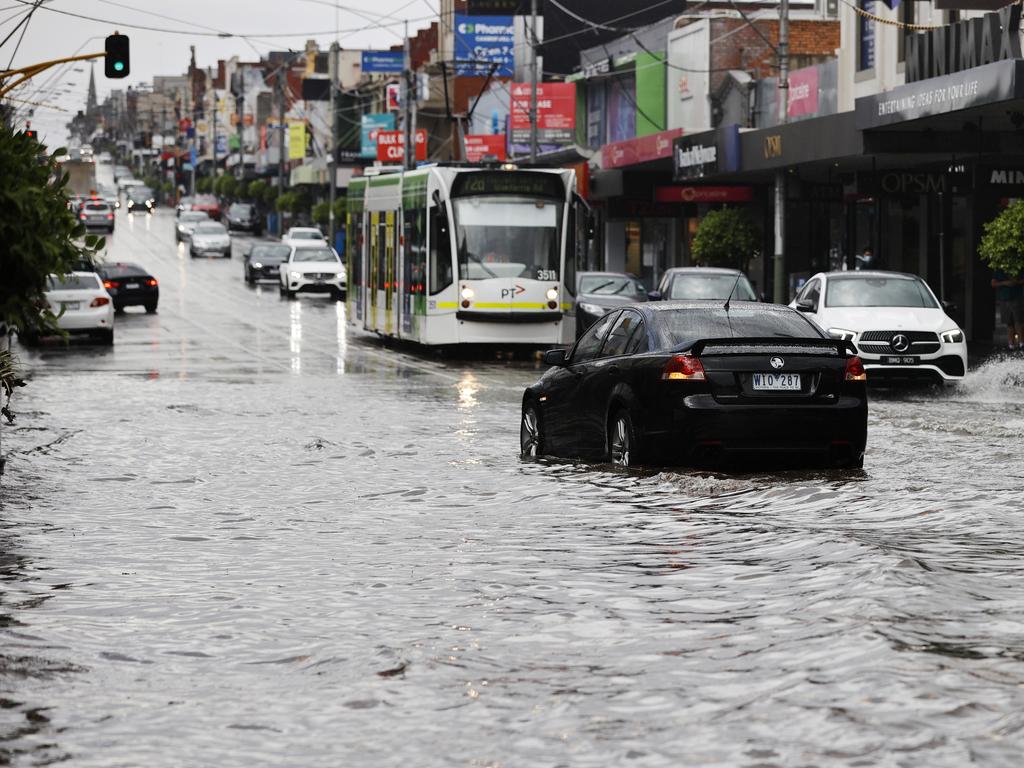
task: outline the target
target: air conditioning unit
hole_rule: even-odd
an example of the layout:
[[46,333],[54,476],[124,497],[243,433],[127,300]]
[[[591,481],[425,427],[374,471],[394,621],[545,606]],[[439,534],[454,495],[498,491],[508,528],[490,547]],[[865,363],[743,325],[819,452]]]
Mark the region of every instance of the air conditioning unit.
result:
[[815,0],[815,11],[822,17],[828,19],[834,19],[838,18],[839,12],[839,0]]

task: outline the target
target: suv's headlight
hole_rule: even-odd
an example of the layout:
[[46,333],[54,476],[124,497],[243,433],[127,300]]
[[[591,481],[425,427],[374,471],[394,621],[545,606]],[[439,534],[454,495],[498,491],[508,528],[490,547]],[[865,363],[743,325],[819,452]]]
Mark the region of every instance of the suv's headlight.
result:
[[596,315],[602,315],[606,313],[606,308],[599,305],[584,302],[580,302],[579,308],[586,313]]
[[301,279],[302,275],[302,273],[295,271],[291,271],[290,274],[290,278],[293,280],[297,280]]
[[828,328],[827,333],[833,338],[851,342],[855,339],[856,333],[852,331],[839,328]]
[[944,343],[949,344],[958,344],[964,342],[964,333],[958,328],[956,329],[948,330],[941,333],[941,338]]

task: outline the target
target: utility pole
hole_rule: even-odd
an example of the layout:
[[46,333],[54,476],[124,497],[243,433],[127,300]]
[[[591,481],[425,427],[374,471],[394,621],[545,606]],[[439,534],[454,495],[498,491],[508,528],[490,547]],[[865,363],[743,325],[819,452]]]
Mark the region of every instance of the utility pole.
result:
[[[278,107],[278,149],[279,153],[278,176],[278,196],[284,194],[285,184],[285,113],[286,109],[285,98],[285,81],[286,75],[285,65],[283,62],[277,73]],[[278,235],[283,232],[281,217],[279,212],[278,217]]]
[[[786,172],[784,168],[776,170],[774,192],[774,230],[775,240],[773,272],[773,301],[778,304],[788,304],[788,287],[786,278],[785,249],[786,179]],[[778,83],[778,109],[779,125],[785,124],[788,119],[788,84],[789,62],[788,42],[789,30],[789,0],[780,0],[780,11],[778,47],[779,64]]]
[[190,195],[194,197],[196,193],[196,167],[198,159],[198,99],[196,98],[195,73],[195,46],[190,46],[191,54],[191,61],[189,69],[190,78],[189,82],[192,106],[192,118],[190,152],[190,163],[191,167],[190,178]]
[[411,108],[414,103],[415,97],[413,93],[412,78],[411,51],[408,30],[408,23],[406,20],[404,31],[403,58],[403,76],[401,92],[401,106],[403,111],[404,149],[404,166],[407,170],[416,168],[415,151],[415,133],[413,123],[413,113]]
[[240,66],[237,73],[238,77],[238,85],[239,91],[237,99],[237,106],[236,111],[238,118],[237,130],[239,159],[238,170],[238,178],[241,182],[244,177],[244,69]]
[[537,49],[537,0],[531,0],[530,35],[530,47],[531,51],[530,64],[531,87],[530,100],[530,163],[536,163],[538,152],[538,96],[537,92],[538,84]]
[[217,177],[217,119],[218,101],[215,87],[211,88],[212,102],[212,137],[213,177],[215,181]]
[[328,241],[333,248],[336,236],[335,204],[336,198],[337,163],[337,126],[336,99],[337,59],[339,48],[339,44],[335,41],[330,46],[328,63],[330,138],[328,149],[328,182],[329,188]]

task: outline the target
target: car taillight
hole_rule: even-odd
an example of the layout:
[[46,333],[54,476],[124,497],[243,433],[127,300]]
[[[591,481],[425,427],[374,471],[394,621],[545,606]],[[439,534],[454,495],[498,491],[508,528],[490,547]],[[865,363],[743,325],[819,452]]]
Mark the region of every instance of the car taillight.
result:
[[674,356],[668,360],[663,369],[662,380],[705,380],[705,372],[702,363],[696,356],[684,354]]
[[80,214],[80,220],[85,220],[87,217],[88,216],[84,213]]
[[106,305],[110,303],[110,299],[106,297],[98,297],[93,299],[89,306],[94,308]]
[[114,217],[114,215],[112,213],[108,213],[106,217],[108,220],[112,220]]
[[115,288],[119,288],[121,284],[117,281],[106,280],[103,284],[104,288],[108,289]]
[[156,286],[158,285],[158,281],[154,278],[150,278],[146,283],[150,286]]
[[845,377],[845,381],[867,381],[867,376],[866,371],[860,358],[855,355],[847,359]]

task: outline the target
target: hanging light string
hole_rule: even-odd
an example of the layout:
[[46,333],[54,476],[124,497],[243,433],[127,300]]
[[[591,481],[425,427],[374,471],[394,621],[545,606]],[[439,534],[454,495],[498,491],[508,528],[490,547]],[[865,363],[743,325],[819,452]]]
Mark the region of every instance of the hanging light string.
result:
[[864,10],[857,5],[846,0],[840,0],[846,5],[850,7],[858,14],[877,23],[914,31],[924,31],[941,28],[943,25],[910,24],[893,19],[888,19]]

